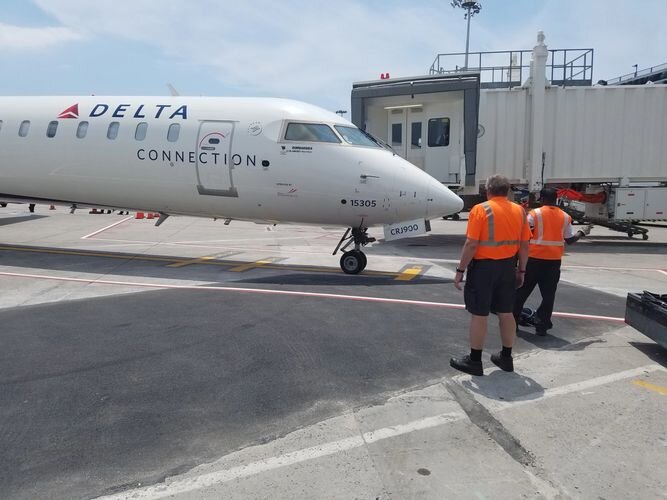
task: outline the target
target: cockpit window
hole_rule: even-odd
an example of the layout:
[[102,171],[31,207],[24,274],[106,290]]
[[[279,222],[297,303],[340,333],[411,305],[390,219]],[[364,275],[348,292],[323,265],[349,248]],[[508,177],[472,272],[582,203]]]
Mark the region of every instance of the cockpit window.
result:
[[335,143],[340,143],[340,140],[329,126],[324,124],[300,123],[289,123],[287,129],[285,136],[285,140],[296,141],[320,142]]
[[373,147],[382,147],[369,134],[355,127],[336,125],[335,128],[347,143],[354,145]]

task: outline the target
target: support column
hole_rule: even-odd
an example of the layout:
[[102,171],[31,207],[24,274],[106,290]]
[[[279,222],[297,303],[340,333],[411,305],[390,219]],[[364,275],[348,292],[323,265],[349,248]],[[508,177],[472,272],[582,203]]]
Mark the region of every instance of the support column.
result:
[[547,47],[544,43],[545,37],[543,32],[539,31],[537,37],[538,44],[533,48],[531,67],[531,81],[529,94],[531,98],[530,150],[529,171],[529,188],[531,192],[538,192],[542,187],[542,172],[544,145],[545,113],[546,62],[548,55]]

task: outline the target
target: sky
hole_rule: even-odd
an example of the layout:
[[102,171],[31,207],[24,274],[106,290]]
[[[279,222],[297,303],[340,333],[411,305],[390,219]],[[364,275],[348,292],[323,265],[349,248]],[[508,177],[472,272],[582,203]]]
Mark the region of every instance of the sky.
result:
[[[464,51],[466,24],[461,10],[452,8],[449,0],[342,0],[336,1],[256,0],[249,2],[226,0],[1,0],[0,13],[0,95],[168,95],[167,82],[173,85],[181,95],[287,97],[307,101],[330,110],[349,109],[352,82],[377,79],[388,71],[392,77],[426,75],[437,53]],[[593,80],[608,79],[633,71],[634,63],[640,68],[667,63],[667,33],[663,25],[667,15],[667,0],[481,0],[482,12],[471,20],[470,51],[533,49],[538,31],[543,30],[548,48],[593,48],[595,52]]]

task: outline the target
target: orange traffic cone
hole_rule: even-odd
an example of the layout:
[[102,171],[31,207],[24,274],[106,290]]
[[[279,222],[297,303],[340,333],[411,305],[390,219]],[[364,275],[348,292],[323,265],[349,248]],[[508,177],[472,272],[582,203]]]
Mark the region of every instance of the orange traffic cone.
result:
[[144,219],[144,213],[142,212],[136,212],[135,219]]

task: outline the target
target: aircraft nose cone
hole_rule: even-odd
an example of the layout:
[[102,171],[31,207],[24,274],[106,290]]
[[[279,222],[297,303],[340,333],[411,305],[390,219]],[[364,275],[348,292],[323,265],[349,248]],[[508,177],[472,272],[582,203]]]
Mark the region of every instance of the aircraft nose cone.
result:
[[435,218],[449,215],[462,211],[464,203],[462,199],[447,187],[443,185],[435,179],[430,182],[427,210],[427,214],[428,218]]

